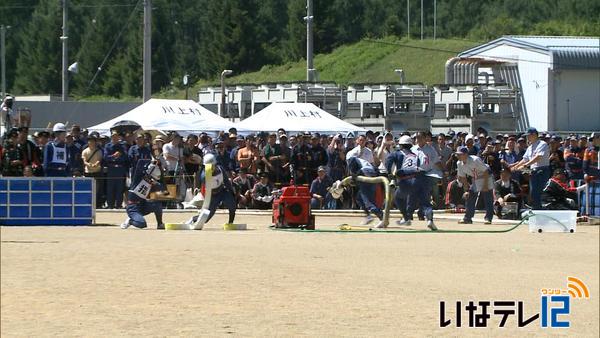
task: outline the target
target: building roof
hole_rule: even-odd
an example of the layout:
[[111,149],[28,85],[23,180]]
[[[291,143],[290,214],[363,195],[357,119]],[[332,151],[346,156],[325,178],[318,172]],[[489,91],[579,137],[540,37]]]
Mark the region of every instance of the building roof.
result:
[[459,56],[464,57],[472,56],[495,47],[502,45],[508,45],[529,50],[533,50],[553,56],[553,69],[600,69],[600,37],[581,37],[559,36],[504,36],[502,37],[460,53]]

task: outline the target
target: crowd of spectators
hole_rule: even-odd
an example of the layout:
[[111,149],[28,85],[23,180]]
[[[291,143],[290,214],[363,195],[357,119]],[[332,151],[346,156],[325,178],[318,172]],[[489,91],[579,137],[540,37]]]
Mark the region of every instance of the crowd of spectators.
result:
[[[128,180],[132,170],[139,159],[154,159],[160,162],[166,174],[165,181],[178,187],[177,198],[167,207],[180,207],[188,188],[198,188],[203,155],[214,153],[219,164],[227,170],[234,187],[239,208],[271,208],[272,191],[292,183],[308,185],[313,196],[312,205],[314,209],[358,208],[351,192],[339,200],[333,200],[328,192],[330,186],[347,175],[347,157],[356,156],[368,161],[385,176],[385,159],[397,146],[399,136],[411,135],[417,148],[425,152],[432,165],[433,204],[436,209],[459,209],[464,207],[464,196],[461,181],[457,179],[457,148],[467,147],[469,154],[480,157],[489,167],[495,181],[495,202],[506,197],[523,205],[530,203],[528,170],[514,170],[515,164],[522,160],[528,146],[527,135],[518,133],[492,135],[480,128],[475,135],[462,132],[433,135],[430,131],[417,134],[367,131],[365,135],[304,133],[289,134],[282,129],[272,133],[264,132],[242,136],[233,128],[215,135],[205,133],[184,135],[174,133],[154,135],[148,132],[124,132],[114,131],[108,136],[88,131],[74,124],[67,130],[63,125],[50,131],[40,131],[30,134],[28,128],[11,129],[5,135],[0,148],[0,171],[3,176],[85,176],[95,178],[97,183],[97,208],[122,208]],[[588,176],[598,178],[597,156],[600,139],[597,135],[570,135],[563,137],[547,133],[540,133],[538,138],[548,144],[550,170],[564,169],[568,180],[577,187]],[[64,169],[52,165],[52,159],[62,155],[63,143],[65,159]]]

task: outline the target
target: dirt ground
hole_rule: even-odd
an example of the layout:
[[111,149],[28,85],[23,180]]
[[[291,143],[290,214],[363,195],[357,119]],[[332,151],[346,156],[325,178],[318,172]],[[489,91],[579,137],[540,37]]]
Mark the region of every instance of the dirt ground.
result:
[[[237,221],[248,224],[248,231],[222,231],[225,215],[217,215],[204,231],[156,231],[153,218],[148,230],[122,229],[116,226],[65,227],[1,227],[1,337],[44,336],[302,336],[503,336],[564,335],[583,337],[599,337],[599,227],[581,225],[575,234],[529,233],[525,225],[509,233],[489,234],[420,233],[391,234],[369,233],[298,233],[269,230],[270,216],[238,216]],[[540,288],[566,288],[567,276],[576,276],[585,282],[591,294],[590,299],[572,299],[570,315],[561,317],[570,320],[571,327],[566,329],[541,328],[539,319],[525,328],[517,328],[517,316],[511,316],[503,329],[498,328],[501,317],[492,314],[487,328],[468,328],[468,315],[464,307],[468,301],[523,300],[526,317],[540,312]],[[448,318],[453,316],[456,301],[463,301],[463,326],[439,328],[440,300],[446,301]],[[317,228],[331,228],[340,223],[358,224],[360,217],[317,216]],[[120,224],[124,214],[102,213],[97,216],[97,223]],[[438,221],[438,227],[446,229],[466,229],[453,221]],[[181,222],[188,217],[184,214],[166,214],[166,222]],[[508,226],[475,224],[468,229],[481,228],[503,229]],[[423,221],[412,226],[424,229]]]

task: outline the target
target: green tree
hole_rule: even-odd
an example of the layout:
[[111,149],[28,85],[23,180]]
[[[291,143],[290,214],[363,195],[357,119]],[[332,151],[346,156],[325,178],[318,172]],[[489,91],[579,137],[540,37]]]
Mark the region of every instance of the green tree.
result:
[[19,93],[61,93],[61,42],[59,38],[61,34],[61,19],[59,2],[50,0],[41,0],[35,10],[27,27],[19,37],[21,47],[17,54],[16,70],[14,90]]

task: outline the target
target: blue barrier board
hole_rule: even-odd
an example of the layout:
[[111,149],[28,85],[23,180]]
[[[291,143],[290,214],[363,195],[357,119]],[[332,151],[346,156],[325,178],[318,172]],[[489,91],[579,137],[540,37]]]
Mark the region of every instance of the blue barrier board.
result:
[[92,178],[50,178],[1,177],[0,182],[0,225],[88,225],[93,224],[95,219],[95,184]]

